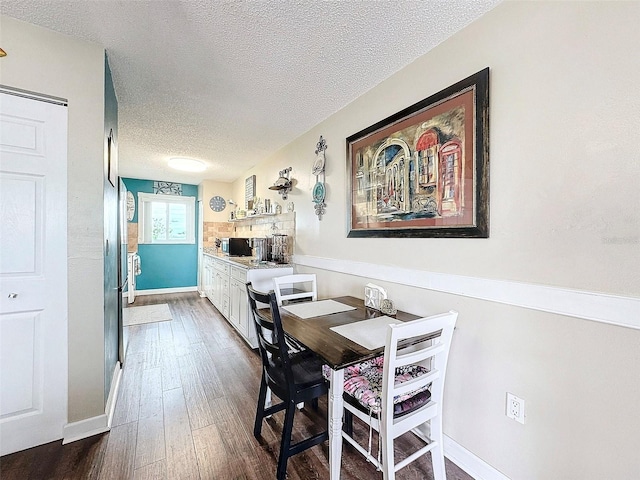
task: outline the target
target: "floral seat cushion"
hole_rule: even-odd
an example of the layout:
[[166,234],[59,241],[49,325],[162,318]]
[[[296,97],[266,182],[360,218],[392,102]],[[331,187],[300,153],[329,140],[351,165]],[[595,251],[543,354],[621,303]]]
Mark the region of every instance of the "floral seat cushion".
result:
[[[381,356],[346,368],[344,372],[344,392],[350,395],[369,411],[376,414],[381,411],[382,386],[384,357]],[[428,384],[423,387],[399,396],[394,397],[394,415],[401,415],[420,407],[429,400],[430,396],[427,391],[430,385]],[[395,374],[395,384],[401,383],[411,380],[429,372],[426,368],[415,365],[411,365],[397,368]],[[323,365],[323,375],[329,380],[330,372],[329,366]]]

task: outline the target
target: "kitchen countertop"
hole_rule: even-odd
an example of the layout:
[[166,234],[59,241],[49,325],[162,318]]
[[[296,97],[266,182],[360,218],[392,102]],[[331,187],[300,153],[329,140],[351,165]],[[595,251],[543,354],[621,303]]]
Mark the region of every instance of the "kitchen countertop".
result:
[[244,268],[251,269],[262,269],[285,268],[289,268],[293,266],[290,264],[282,264],[271,262],[262,262],[259,264],[254,263],[254,257],[232,257],[222,254],[216,252],[215,248],[206,247],[202,250],[204,254],[224,261],[230,264]]

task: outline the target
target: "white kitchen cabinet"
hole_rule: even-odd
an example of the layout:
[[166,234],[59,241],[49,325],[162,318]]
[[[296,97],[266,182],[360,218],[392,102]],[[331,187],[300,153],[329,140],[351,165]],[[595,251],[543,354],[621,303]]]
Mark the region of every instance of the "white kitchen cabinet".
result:
[[230,265],[222,259],[218,258],[213,258],[214,275],[213,290],[213,304],[227,319],[229,316],[229,281]]
[[247,322],[247,307],[248,303],[245,283],[236,279],[231,279],[230,288],[230,306],[229,321],[244,337],[248,339],[250,344],[252,343],[250,337],[255,336],[250,333]]
[[[250,281],[257,290],[267,292],[273,289],[272,279],[278,276],[289,275],[293,273],[293,268],[289,266],[253,266],[248,258],[242,260],[238,259],[206,255],[203,264],[203,272],[206,280],[207,276],[207,264],[209,267],[210,281],[205,280],[205,292],[212,303],[252,348],[257,348],[257,339],[246,292],[246,283]],[[210,285],[208,291],[206,285]],[[206,260],[210,260],[209,265]]]
[[210,255],[204,255],[203,262],[203,273],[202,277],[203,281],[203,290],[206,297],[213,303],[213,282],[214,278],[213,259]]

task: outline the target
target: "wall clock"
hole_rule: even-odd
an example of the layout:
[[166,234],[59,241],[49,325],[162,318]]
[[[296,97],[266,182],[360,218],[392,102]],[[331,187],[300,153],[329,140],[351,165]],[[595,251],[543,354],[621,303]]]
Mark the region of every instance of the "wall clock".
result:
[[224,210],[226,206],[226,201],[220,196],[215,196],[210,199],[209,205],[211,209],[215,212],[220,212]]

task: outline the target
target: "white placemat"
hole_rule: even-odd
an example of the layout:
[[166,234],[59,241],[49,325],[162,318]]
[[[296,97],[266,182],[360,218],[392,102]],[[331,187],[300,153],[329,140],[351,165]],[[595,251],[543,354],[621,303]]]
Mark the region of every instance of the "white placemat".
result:
[[338,313],[356,309],[357,308],[332,300],[322,300],[318,301],[296,303],[284,306],[282,308],[295,315],[301,318],[306,319],[314,317]]
[[399,324],[403,321],[386,316],[382,316],[371,319],[334,327],[331,327],[330,329],[356,343],[370,350],[374,350],[385,346],[387,329],[389,324]]

